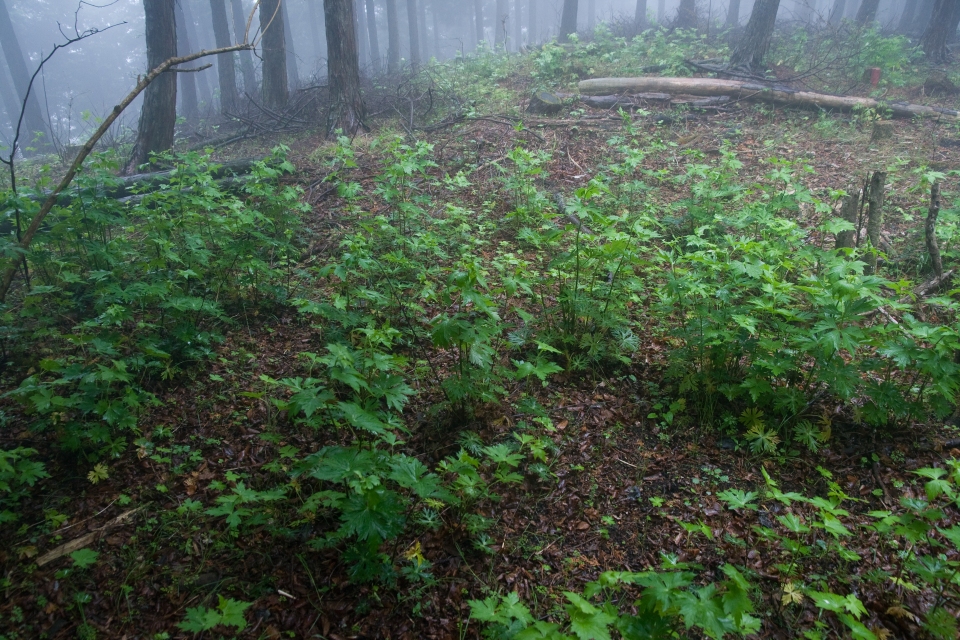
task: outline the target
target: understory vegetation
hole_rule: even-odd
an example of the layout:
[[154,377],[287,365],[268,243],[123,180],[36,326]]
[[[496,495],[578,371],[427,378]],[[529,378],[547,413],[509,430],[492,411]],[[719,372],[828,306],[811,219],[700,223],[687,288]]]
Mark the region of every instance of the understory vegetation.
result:
[[[101,637],[85,612],[98,601],[132,627],[156,601],[175,603],[159,637],[282,637],[284,618],[270,610],[308,608],[318,637],[357,635],[358,629],[339,629],[325,606],[349,589],[358,611],[394,603],[406,620],[426,616],[435,594],[458,599],[460,637],[517,638],[835,637],[956,639],[960,605],[960,461],[946,454],[909,470],[909,482],[869,489],[830,470],[823,451],[841,447],[840,434],[874,443],[944,425],[956,412],[960,375],[957,289],[913,296],[932,268],[914,229],[894,251],[868,244],[837,250],[837,234],[865,235],[865,219],[850,223],[838,213],[851,183],[820,187],[808,161],[768,146],[746,166],[733,116],[717,115],[725,134],[708,152],[621,110],[609,128],[583,135],[595,163],[561,173],[572,147],[545,144],[535,124],[514,113],[509,149],[487,161],[473,131],[443,140],[390,131],[321,144],[304,157],[320,174],[301,179],[288,147],[279,145],[245,177],[220,178],[212,152],[171,154],[169,182],[117,200],[116,154],[99,154],[50,216],[22,265],[19,288],[1,309],[5,430],[0,457],[0,526],[9,542],[0,587],[14,605],[2,609],[1,639],[39,637],[41,612],[64,612],[80,638]],[[644,413],[633,423],[609,418],[602,437],[668,451],[716,440],[740,462],[737,476],[703,470],[712,513],[696,516],[638,488],[648,476],[634,459],[635,485],[618,500],[645,507],[636,526],[663,526],[675,548],[654,548],[656,563],[568,572],[562,589],[537,588],[551,568],[542,537],[533,556],[544,571],[523,588],[488,569],[498,555],[521,555],[518,533],[505,533],[499,514],[511,502],[537,500],[583,478],[563,450],[580,447],[580,427],[559,416],[574,389],[600,403],[602,393],[634,398]],[[431,71],[451,87],[472,80],[496,102],[514,94],[499,83],[526,72],[529,87],[562,85],[588,73],[638,73],[652,63],[679,75],[686,59],[724,55],[721,43],[664,31],[627,43],[600,29],[593,40],[565,48],[549,44],[522,59],[490,54]],[[924,218],[931,184],[942,184],[947,199],[937,225],[944,264],[960,256],[954,170],[895,158],[884,160],[904,221]],[[64,549],[58,546],[82,535],[69,503],[87,490],[137,522],[132,534]],[[902,39],[869,34],[850,54],[854,70],[884,61],[890,86],[907,82],[914,60]],[[19,220],[29,220],[51,178],[48,167],[26,188],[0,193],[7,230],[1,253],[14,258]],[[607,541],[621,522],[591,504],[571,522]],[[804,115],[802,133],[855,130],[877,114],[857,114],[848,121]],[[269,554],[280,549],[255,581],[228,580],[228,569]],[[783,61],[837,45],[795,37],[781,43]],[[161,585],[150,577],[151,564],[174,564],[194,581]],[[471,587],[440,577],[439,556],[461,558]],[[301,601],[270,572],[285,561],[303,576]],[[223,432],[207,431],[197,403],[217,401]],[[35,577],[49,564],[58,586],[55,602]],[[335,557],[342,581],[313,568],[320,557]],[[291,326],[298,338],[263,351],[257,349]],[[779,473],[796,465],[810,482],[800,487]],[[461,120],[475,123],[488,106],[477,101]],[[139,476],[137,486],[111,485],[113,478]],[[876,474],[878,455],[861,466]]]

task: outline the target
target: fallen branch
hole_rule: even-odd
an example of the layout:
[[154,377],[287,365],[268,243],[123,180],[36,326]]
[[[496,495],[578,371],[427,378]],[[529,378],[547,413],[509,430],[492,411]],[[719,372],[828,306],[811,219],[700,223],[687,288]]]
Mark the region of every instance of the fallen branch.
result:
[[57,547],[45,554],[39,557],[36,562],[37,566],[41,567],[61,557],[88,546],[109,529],[113,527],[121,525],[133,515],[141,509],[137,508],[125,512],[97,529],[78,538],[65,543]]
[[791,105],[848,111],[861,108],[888,109],[894,116],[903,117],[922,116],[940,118],[952,121],[960,121],[960,112],[949,109],[898,102],[884,102],[869,98],[836,96],[805,91],[798,91],[785,87],[775,87],[742,81],[705,78],[647,77],[629,78],[601,78],[581,81],[578,86],[581,94],[592,95],[631,92],[685,93],[702,96],[730,96],[736,100],[750,99]]

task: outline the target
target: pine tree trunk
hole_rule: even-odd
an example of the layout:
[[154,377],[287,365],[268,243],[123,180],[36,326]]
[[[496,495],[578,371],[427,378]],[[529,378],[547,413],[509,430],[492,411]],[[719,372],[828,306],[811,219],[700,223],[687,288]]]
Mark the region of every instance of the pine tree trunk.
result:
[[[166,73],[161,75],[146,88],[140,115],[137,138],[131,157],[126,167],[126,173],[134,173],[139,166],[148,162],[151,154],[170,150],[173,146],[176,121],[177,73]],[[148,70],[152,70],[168,59],[177,56],[177,43],[174,4],[176,0],[143,0],[145,15],[145,34]]]
[[[200,118],[199,101],[197,87],[197,73],[178,73],[180,108],[180,114],[189,122],[194,122]],[[186,27],[186,20],[181,9],[181,5],[178,1],[175,5],[175,16],[177,39],[177,55],[185,55],[193,52]]]
[[369,45],[370,47],[372,67],[375,73],[380,73],[382,70],[382,59],[380,51],[379,36],[377,28],[376,9],[374,0],[366,0],[366,15]]
[[[252,57],[252,53],[248,50],[239,52],[241,71],[243,82],[243,90],[250,95],[254,95],[256,88],[256,77]],[[247,15],[244,11],[242,4],[242,0],[231,0],[233,25],[235,38],[235,42],[242,42],[245,36]]]
[[645,30],[648,24],[647,13],[647,0],[637,0],[635,10],[635,23],[638,30]]
[[324,0],[326,31],[328,47],[328,76],[330,91],[331,110],[328,119],[328,134],[333,134],[338,130],[349,136],[355,134],[363,125],[365,110],[360,87],[359,54],[356,36],[355,21],[353,0]]
[[397,5],[397,0],[385,0],[387,12],[388,34],[388,54],[387,59],[388,71],[391,75],[399,71],[400,65],[400,51],[401,45],[400,41],[399,20]]
[[835,0],[827,22],[831,25],[836,26],[840,24],[845,14],[847,0]]
[[697,25],[696,0],[680,0],[677,16],[674,27],[684,29],[695,29]]
[[738,27],[740,23],[741,0],[730,0],[725,25],[727,29]]
[[478,49],[481,43],[485,41],[483,14],[483,4],[482,0],[473,0],[474,5],[475,23],[476,43]]
[[[238,103],[238,95],[236,81],[236,73],[234,53],[218,54],[218,72],[219,78],[221,111],[226,113],[235,111]],[[213,26],[217,48],[228,47],[235,43],[231,41],[230,32],[227,19],[225,0],[210,0],[211,11]]]
[[295,90],[301,86],[299,75],[296,52],[291,25],[289,18],[289,12],[287,6],[290,0],[284,0],[281,4],[281,12],[283,20],[284,34],[284,49],[286,61],[288,78],[288,87]]
[[922,0],[922,2],[917,13],[911,29],[911,33],[918,34],[922,34],[929,23],[937,0]]
[[529,46],[534,46],[540,44],[539,9],[538,4],[540,0],[528,0],[528,34],[527,38]]
[[916,12],[917,0],[905,0],[904,8],[901,14],[897,29],[898,32],[902,34],[908,33],[914,20],[914,16]]
[[[190,0],[176,0],[178,12],[182,9],[184,29],[189,39],[189,45],[191,52],[198,51],[205,48],[202,40],[198,37],[192,12]],[[210,84],[210,80],[211,74],[207,71],[195,73],[198,96],[202,104],[208,107],[213,103],[214,96]],[[178,13],[176,17],[180,17]]]
[[880,0],[862,0],[856,16],[856,21],[858,25],[865,26],[871,24],[876,20],[877,13],[879,6]]
[[[29,70],[6,5],[7,0],[0,0],[0,42],[12,81],[20,100],[20,105],[11,116],[14,129],[20,116],[21,108],[25,113],[20,135],[21,148],[36,148],[50,148],[49,127],[42,113],[38,96],[39,86],[35,83],[27,96],[27,92],[32,74]],[[22,108],[26,102],[26,109]]]
[[506,27],[508,18],[508,7],[507,0],[496,0],[496,11],[494,24],[495,30],[495,48],[499,50],[506,50],[506,35],[507,31]]
[[410,62],[413,69],[416,70],[420,67],[420,44],[419,29],[417,13],[417,0],[406,0],[407,8],[410,54]]
[[776,18],[779,8],[780,0],[756,0],[747,26],[731,56],[731,67],[745,66],[754,70],[763,70],[763,60],[769,48],[775,25]]
[[564,42],[569,41],[569,36],[577,33],[578,13],[578,0],[564,0],[560,26],[559,41]]
[[[267,107],[273,109],[282,109],[287,105],[289,96],[288,79],[286,60],[284,27],[279,0],[262,0],[260,6],[260,23],[263,30],[262,43],[262,100]],[[329,26],[327,31],[329,35]]]
[[367,29],[365,23],[365,19],[364,0],[353,0],[354,17],[360,67],[362,71],[367,68],[371,63],[369,59],[369,49]]
[[920,41],[920,45],[929,60],[937,65],[947,62],[950,56],[946,46],[949,37],[955,33],[960,19],[960,0],[936,0],[929,24]]

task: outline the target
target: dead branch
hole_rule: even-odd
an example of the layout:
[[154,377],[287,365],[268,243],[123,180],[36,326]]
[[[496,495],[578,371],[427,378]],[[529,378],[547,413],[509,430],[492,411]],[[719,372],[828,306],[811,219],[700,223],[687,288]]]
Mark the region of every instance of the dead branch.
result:
[[926,247],[931,259],[932,265],[936,276],[942,276],[943,272],[943,268],[942,261],[936,234],[936,224],[940,209],[940,186],[938,182],[934,182],[931,188],[931,202],[925,224],[925,233]]

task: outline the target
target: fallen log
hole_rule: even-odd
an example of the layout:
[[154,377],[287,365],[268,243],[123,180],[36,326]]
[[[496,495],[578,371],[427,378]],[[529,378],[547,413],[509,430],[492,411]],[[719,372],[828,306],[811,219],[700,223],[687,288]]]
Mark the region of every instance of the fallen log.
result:
[[960,112],[951,109],[898,102],[886,102],[868,98],[829,95],[805,91],[799,91],[780,86],[774,87],[743,81],[706,78],[644,77],[604,78],[584,80],[577,84],[582,95],[648,92],[681,93],[703,96],[729,96],[734,100],[757,100],[789,105],[849,111],[860,108],[887,109],[896,117],[932,117],[960,122]]

